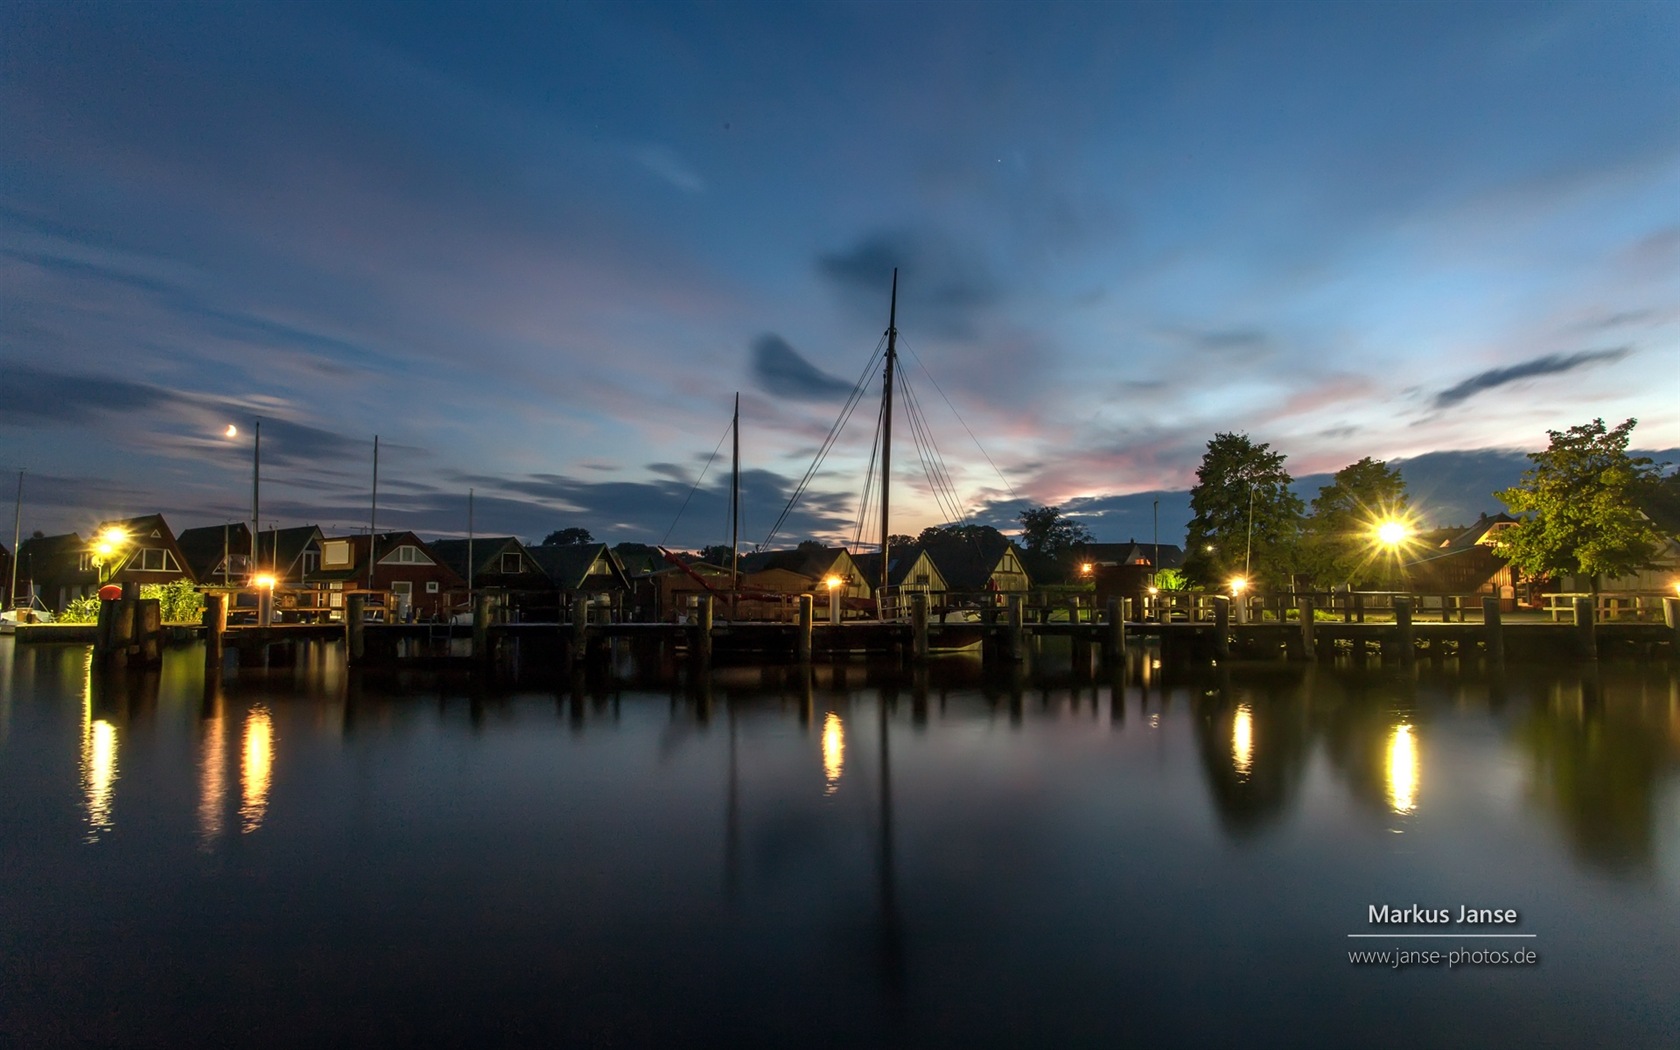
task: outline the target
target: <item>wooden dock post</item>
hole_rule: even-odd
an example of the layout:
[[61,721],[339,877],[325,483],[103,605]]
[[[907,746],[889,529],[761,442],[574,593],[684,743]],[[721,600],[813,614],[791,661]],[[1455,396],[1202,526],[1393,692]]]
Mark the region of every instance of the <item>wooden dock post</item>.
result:
[[1019,593],[1011,593],[1008,597],[1007,654],[1010,660],[1023,660],[1025,650],[1024,639],[1024,597]]
[[911,618],[913,639],[912,656],[917,663],[925,662],[929,654],[929,607],[927,592],[917,591],[912,594],[911,607]]
[[1312,599],[1303,597],[1298,602],[1302,658],[1310,662],[1316,658],[1314,606]]
[[1413,598],[1397,596],[1392,599],[1396,626],[1396,641],[1401,659],[1406,662],[1415,658],[1415,636],[1413,626]]
[[473,594],[472,616],[471,657],[477,661],[487,661],[490,657],[489,627],[491,619],[493,595],[481,592]]
[[347,595],[345,616],[347,663],[354,664],[361,662],[365,655],[365,615],[366,595],[358,593]]
[[1213,649],[1216,659],[1225,659],[1230,655],[1231,600],[1229,596],[1223,595],[1213,595],[1215,632]]
[[1122,599],[1116,596],[1110,596],[1107,602],[1107,615],[1104,651],[1105,659],[1123,664],[1127,651],[1127,642],[1126,621],[1122,613]]
[[706,594],[699,597],[698,621],[696,647],[701,659],[709,662],[712,655],[712,635],[714,615],[714,600],[712,595]]
[[1596,660],[1598,656],[1594,599],[1590,597],[1575,597],[1573,601],[1577,655],[1583,660]]
[[814,595],[805,592],[798,597],[798,630],[796,640],[796,654],[800,664],[807,664],[811,661],[813,653],[814,607]]
[[159,599],[140,599],[135,606],[136,633],[139,650],[137,658],[141,666],[151,667],[161,665],[162,632],[161,603]]
[[1495,666],[1503,665],[1505,657],[1505,642],[1502,621],[1501,599],[1497,596],[1483,596],[1482,601],[1485,643],[1489,664]]
[[1671,646],[1671,658],[1680,659],[1680,597],[1665,597],[1663,601],[1664,621],[1669,630]]
[[215,593],[207,595],[203,615],[206,642],[205,659],[207,668],[220,668],[223,658],[225,638],[227,627],[227,594]]

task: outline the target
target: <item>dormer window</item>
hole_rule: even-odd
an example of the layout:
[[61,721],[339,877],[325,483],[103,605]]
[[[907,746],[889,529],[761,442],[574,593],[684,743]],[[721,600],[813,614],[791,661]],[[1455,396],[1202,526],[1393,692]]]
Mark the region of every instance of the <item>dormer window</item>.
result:
[[520,574],[523,570],[521,556],[517,553],[502,553],[500,560],[500,573],[505,574]]
[[380,564],[401,564],[428,565],[435,564],[419,548],[411,544],[405,544],[399,546],[394,550],[380,559]]

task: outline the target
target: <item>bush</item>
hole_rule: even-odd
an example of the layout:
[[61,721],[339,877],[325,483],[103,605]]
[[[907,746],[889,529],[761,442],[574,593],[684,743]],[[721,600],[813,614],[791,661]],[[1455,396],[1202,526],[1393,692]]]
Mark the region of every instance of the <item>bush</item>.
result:
[[56,619],[58,623],[77,624],[85,624],[97,622],[100,605],[100,599],[96,596],[90,595],[73,599]]
[[149,584],[141,586],[141,598],[146,599],[159,599],[162,622],[169,623],[197,623],[201,621],[204,605],[203,595],[184,577],[163,585]]

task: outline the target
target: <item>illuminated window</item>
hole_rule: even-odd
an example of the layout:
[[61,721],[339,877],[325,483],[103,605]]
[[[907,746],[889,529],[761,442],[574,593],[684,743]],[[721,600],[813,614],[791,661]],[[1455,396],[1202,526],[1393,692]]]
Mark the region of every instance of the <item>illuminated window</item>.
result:
[[380,559],[381,564],[407,564],[430,565],[434,563],[417,547],[405,544],[398,547]]
[[522,572],[522,559],[518,553],[502,553],[500,573],[507,574],[517,574]]
[[330,566],[346,566],[350,564],[350,544],[348,540],[336,540],[326,542],[323,546],[323,564]]
[[435,594],[439,592],[439,583],[436,581],[426,581],[426,593],[431,594]]
[[391,586],[393,594],[408,598],[412,592],[412,582],[408,581],[394,581]]
[[302,571],[306,574],[313,573],[318,569],[319,565],[320,556],[319,552],[313,549],[306,549],[302,554]]

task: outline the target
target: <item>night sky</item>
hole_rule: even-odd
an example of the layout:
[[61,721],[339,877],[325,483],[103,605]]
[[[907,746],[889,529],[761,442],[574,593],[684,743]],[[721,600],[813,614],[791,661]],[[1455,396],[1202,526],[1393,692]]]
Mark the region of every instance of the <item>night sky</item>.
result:
[[[679,520],[678,513],[742,396],[745,541],[762,540],[883,334],[894,265],[903,361],[969,512],[1005,525],[1025,500],[1069,505],[1103,541],[1149,536],[1159,493],[1163,542],[1182,537],[1186,490],[1211,435],[1240,430],[1284,453],[1297,477],[1331,472],[1363,456],[1403,461],[1426,520],[1440,525],[1500,507],[1484,493],[1556,428],[1635,415],[1642,449],[1680,445],[1680,5],[614,4],[610,5],[34,4],[0,5],[0,469],[26,469],[24,532],[84,530],[103,517],[164,511],[176,529],[250,516],[251,420],[262,418],[263,524],[366,527],[374,433],[380,435],[380,527],[464,535],[471,488],[477,533],[527,537],[578,525],[609,541],[723,543],[728,444]],[[875,418],[861,408],[786,536],[850,537]],[[902,426],[894,532],[944,521]]]

